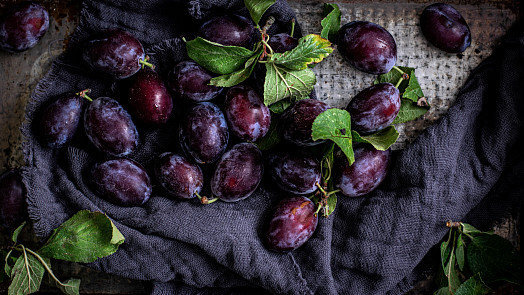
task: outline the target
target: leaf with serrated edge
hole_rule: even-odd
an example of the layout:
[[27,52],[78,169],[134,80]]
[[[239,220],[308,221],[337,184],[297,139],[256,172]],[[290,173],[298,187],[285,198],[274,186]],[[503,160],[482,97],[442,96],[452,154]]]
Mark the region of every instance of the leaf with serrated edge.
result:
[[60,283],[56,283],[56,287],[62,291],[62,293],[69,295],[79,295],[79,288],[81,281],[80,279],[70,279],[68,280]]
[[369,135],[361,135],[356,131],[352,131],[353,139],[354,142],[359,142],[371,144],[375,149],[379,150],[384,151],[388,149],[395,143],[399,136],[398,132],[393,125]]
[[257,25],[259,24],[260,20],[269,7],[270,7],[277,1],[275,0],[244,0],[244,3],[249,12],[252,19],[255,23]]
[[38,291],[40,287],[43,276],[45,271],[44,267],[40,261],[34,256],[32,254],[28,253],[24,249],[23,253],[17,260],[12,270],[11,276],[12,280],[8,290],[8,295],[24,295],[33,293]]
[[459,234],[457,242],[456,251],[456,256],[457,264],[459,268],[459,270],[464,271],[465,257],[465,245],[463,239],[463,235],[461,234]]
[[243,47],[233,46],[226,46],[206,40],[198,36],[196,39],[190,41],[186,41],[186,48],[189,57],[208,70],[217,74],[224,75],[232,73],[242,68],[245,64],[254,54],[256,53]]
[[478,273],[472,277],[467,280],[458,288],[454,294],[455,295],[483,295],[491,293],[492,290],[487,286],[484,283]]
[[[399,71],[394,68],[393,67],[388,73],[380,75],[377,78],[374,82],[374,84],[383,83],[387,82],[388,83],[392,83],[390,84],[396,85],[402,76],[403,75]],[[409,84],[409,80],[403,80],[399,86],[398,88],[401,96],[402,98],[402,95]],[[415,70],[415,68],[398,66],[399,69],[408,74]]]
[[26,222],[23,222],[20,226],[15,229],[12,235],[12,241],[17,244],[19,235],[25,226],[26,224]]
[[312,139],[315,141],[321,139],[328,139],[334,141],[344,153],[347,157],[350,165],[354,162],[354,154],[352,146],[351,121],[350,114],[345,110],[333,108],[334,109],[329,109],[317,116],[313,123],[312,130]]
[[322,29],[321,33],[321,37],[329,40],[335,44],[337,38],[341,23],[341,13],[339,8],[337,4],[324,3],[324,18],[321,22]]
[[433,294],[436,295],[452,295],[449,290],[448,287],[443,287],[439,289]]
[[293,100],[299,99],[308,98],[316,83],[316,77],[313,71],[309,68],[301,71],[290,71],[284,68],[278,66],[273,63],[269,62],[266,65],[266,73],[264,85],[264,102],[266,106],[270,105],[284,99],[289,98]]
[[259,149],[263,151],[268,150],[274,147],[279,144],[281,140],[280,135],[280,133],[278,129],[279,121],[279,117],[275,115],[271,116],[271,124],[269,129],[265,136],[256,141],[255,143]]
[[256,62],[262,53],[261,50],[246,62],[244,68],[230,74],[220,76],[212,78],[209,84],[219,87],[231,87],[239,84],[243,82],[250,77],[257,63]]
[[499,281],[505,281],[523,286],[524,285],[522,281],[523,275],[522,269],[520,265],[520,258],[519,254],[509,241],[497,235],[487,234],[476,234],[466,248],[466,260],[472,273],[479,273],[484,282],[489,283]]
[[429,106],[427,107],[420,107],[415,103],[410,100],[406,99],[401,99],[401,104],[399,112],[392,124],[399,124],[414,120],[415,119],[422,116],[423,115],[429,110]]
[[79,212],[65,222],[55,230],[47,242],[39,251],[41,255],[52,258],[75,262],[89,263],[106,256],[113,254],[124,241],[124,238],[108,217],[104,214],[99,212],[91,212],[84,210]]
[[[445,269],[445,267],[448,261],[449,257],[451,253],[451,249],[449,246],[450,240],[449,240],[442,242],[440,247],[441,259],[441,264],[443,269]],[[449,234],[451,234],[450,232]]]
[[407,86],[402,95],[403,98],[409,99],[416,103],[416,101],[417,103],[419,98],[424,97],[424,95],[421,88],[415,75],[415,71],[413,69],[410,73],[410,78]]
[[304,70],[311,64],[320,62],[330,54],[333,52],[330,41],[314,34],[310,34],[299,39],[298,46],[291,50],[283,53],[276,53],[272,55],[270,61],[280,66],[282,66],[290,70]]
[[6,255],[3,261],[4,261],[4,271],[7,276],[11,277],[12,269],[14,267],[10,266],[13,265],[16,263],[17,259],[16,257],[13,257],[13,250],[10,250]]
[[483,232],[477,229],[471,225],[466,223],[461,223],[461,229],[464,234],[469,235],[474,235],[472,236],[479,234],[493,234],[488,232]]

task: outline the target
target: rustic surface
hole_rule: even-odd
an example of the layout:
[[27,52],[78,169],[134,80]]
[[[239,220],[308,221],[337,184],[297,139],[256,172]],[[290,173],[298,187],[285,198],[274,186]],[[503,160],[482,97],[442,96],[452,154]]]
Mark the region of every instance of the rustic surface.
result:
[[[302,24],[304,33],[319,33],[323,2],[337,2],[342,10],[342,23],[354,20],[367,20],[378,23],[390,31],[397,41],[398,53],[397,65],[415,67],[420,84],[432,107],[424,117],[399,127],[401,136],[394,148],[400,149],[410,142],[425,128],[440,118],[454,101],[456,94],[471,70],[490,54],[500,38],[519,17],[518,1],[506,0],[496,0],[468,1],[464,0],[448,1],[460,11],[468,22],[472,31],[472,45],[462,54],[446,54],[428,44],[423,37],[418,26],[418,16],[429,1],[424,0],[402,1],[326,1],[308,1],[290,0],[290,5],[297,11],[298,21]],[[52,15],[50,30],[36,47],[23,53],[15,54],[0,52],[0,173],[8,168],[23,165],[21,146],[22,139],[18,129],[24,119],[24,110],[31,92],[42,75],[48,71],[51,63],[67,46],[68,37],[77,25],[80,5],[77,1],[43,0]],[[354,94],[371,84],[375,77],[350,68],[336,51],[331,57],[315,68],[318,79],[316,90],[319,98],[333,106],[344,107]],[[124,279],[97,272],[76,264],[55,263],[59,277],[65,278],[71,276],[83,278],[81,292],[85,294],[143,294],[149,292],[149,284]],[[495,232],[507,238],[520,249],[520,209],[516,208],[503,223],[494,225]],[[432,294],[435,288],[430,281],[422,281],[410,294]],[[11,4],[20,0],[1,0],[0,13]],[[7,235],[4,230],[0,235],[0,245],[7,245]],[[47,292],[57,292],[49,288],[43,289]],[[6,287],[0,285],[0,294]],[[28,240],[31,235],[26,233]]]

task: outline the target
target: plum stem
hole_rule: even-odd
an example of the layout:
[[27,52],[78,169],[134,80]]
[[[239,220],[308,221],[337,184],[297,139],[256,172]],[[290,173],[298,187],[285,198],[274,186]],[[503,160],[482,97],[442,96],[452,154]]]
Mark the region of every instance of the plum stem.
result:
[[293,37],[294,37],[295,23],[296,22],[294,17],[291,21],[291,31],[290,36]]
[[402,74],[406,74],[403,70],[396,66],[393,66],[393,69],[397,70],[398,72]]
[[456,222],[449,220],[446,222],[446,226],[449,228],[459,228],[461,226],[461,222]]
[[139,62],[141,65],[142,69],[144,69],[146,65],[147,66],[152,69],[153,69],[154,71],[155,67],[152,63],[148,62],[149,60],[149,56],[146,55],[144,59],[143,60],[139,60]]
[[81,91],[75,94],[77,95],[83,98],[84,98],[90,102],[94,101],[87,95],[87,94],[91,92],[91,89],[86,89],[82,91]]
[[196,190],[194,193],[200,201],[200,203],[205,205],[210,204],[218,200],[218,198],[209,199],[205,196],[200,196],[198,192]]

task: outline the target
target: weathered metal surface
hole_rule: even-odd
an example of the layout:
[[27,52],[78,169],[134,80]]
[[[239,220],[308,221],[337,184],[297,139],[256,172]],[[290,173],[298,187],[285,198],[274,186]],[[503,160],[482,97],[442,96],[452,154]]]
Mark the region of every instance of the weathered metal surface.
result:
[[[401,149],[414,139],[423,130],[441,117],[453,103],[459,89],[472,69],[491,53],[495,45],[519,16],[519,2],[510,0],[459,0],[445,1],[454,5],[464,16],[472,29],[472,44],[462,55],[446,54],[428,44],[422,35],[418,26],[418,16],[429,1],[423,0],[397,1],[386,0],[374,1],[311,1],[289,0],[305,33],[319,33],[322,14],[322,6],[324,2],[338,3],[341,9],[343,23],[355,20],[367,20],[380,24],[390,31],[396,40],[398,48],[398,65],[417,67],[417,77],[432,107],[424,117],[399,127],[402,136],[394,148]],[[48,71],[51,63],[66,47],[69,35],[78,24],[79,1],[43,0],[52,15],[50,30],[37,46],[23,53],[15,54],[0,52],[0,173],[9,167],[23,165],[19,127],[24,119],[24,110],[31,93],[39,79]],[[372,84],[375,76],[362,73],[348,66],[336,52],[315,69],[318,79],[316,90],[318,97],[333,106],[344,107],[357,92]],[[147,283],[129,280],[101,273],[76,264],[58,262],[54,264],[60,278],[79,277],[83,280],[81,290],[83,294],[144,294],[149,292],[150,287]],[[501,223],[493,226],[496,232],[509,239],[515,246],[520,247],[518,210]],[[424,280],[409,294],[430,294],[433,290],[430,282]],[[11,4],[22,0],[0,0],[0,14]],[[6,245],[9,241],[7,232],[0,234],[0,245]],[[43,292],[56,293],[56,290],[44,287]],[[0,285],[0,294],[5,290],[5,285]]]

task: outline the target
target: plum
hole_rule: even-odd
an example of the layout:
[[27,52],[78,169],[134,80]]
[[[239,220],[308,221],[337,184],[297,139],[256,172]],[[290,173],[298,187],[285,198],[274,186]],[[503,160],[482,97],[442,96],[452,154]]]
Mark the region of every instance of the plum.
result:
[[43,5],[32,1],[26,1],[18,4],[11,8],[0,22],[0,48],[10,52],[19,52],[24,51],[35,46],[48,30],[49,26],[49,16],[47,11]]

